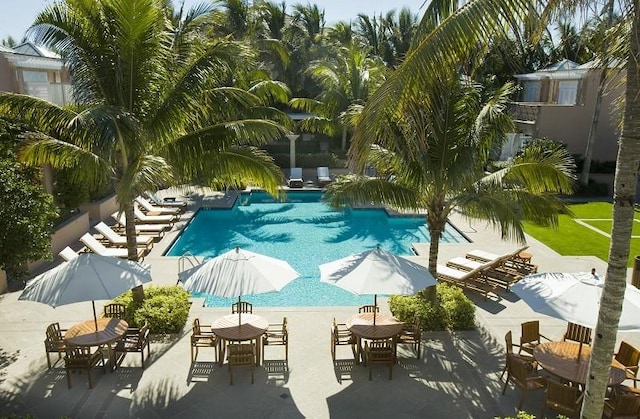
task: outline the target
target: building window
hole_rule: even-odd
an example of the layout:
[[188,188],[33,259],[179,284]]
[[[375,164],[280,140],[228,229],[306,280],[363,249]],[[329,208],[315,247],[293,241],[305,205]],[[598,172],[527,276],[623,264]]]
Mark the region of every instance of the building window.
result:
[[43,83],[47,83],[48,81],[48,76],[47,72],[39,71],[27,70],[23,70],[22,73],[24,82],[27,83],[39,82]]
[[576,101],[578,86],[578,80],[572,80],[570,81],[559,81],[558,86],[558,96],[557,103],[564,105],[575,105]]
[[522,101],[525,102],[540,102],[540,81],[525,81],[524,84],[524,91]]

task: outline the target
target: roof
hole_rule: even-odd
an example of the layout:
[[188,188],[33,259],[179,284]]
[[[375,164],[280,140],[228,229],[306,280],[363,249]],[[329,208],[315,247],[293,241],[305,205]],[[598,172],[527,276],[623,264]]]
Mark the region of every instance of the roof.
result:
[[9,47],[2,45],[0,45],[0,52],[11,53],[16,53],[16,51]]
[[9,62],[14,66],[18,68],[38,69],[49,70],[62,70],[64,67],[63,61],[59,55],[41,46],[38,46],[30,42],[26,42],[15,47],[11,48],[0,46],[0,51]]
[[531,81],[547,79],[560,80],[578,80],[583,78],[588,72],[590,68],[586,64],[582,66],[570,60],[566,59],[551,65],[532,73],[513,75],[516,79],[525,81],[529,80]]
[[36,45],[31,42],[25,42],[13,48],[17,53],[42,57],[49,58],[60,59],[61,57],[57,54],[49,50],[42,46]]

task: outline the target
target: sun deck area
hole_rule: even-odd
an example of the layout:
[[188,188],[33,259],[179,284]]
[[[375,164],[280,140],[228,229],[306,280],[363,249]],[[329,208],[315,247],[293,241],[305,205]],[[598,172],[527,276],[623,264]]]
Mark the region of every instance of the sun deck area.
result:
[[[180,335],[152,336],[150,357],[141,370],[138,357],[129,355],[115,372],[94,371],[95,388],[88,389],[85,375],[74,376],[74,386],[68,390],[62,361],[48,370],[42,341],[47,324],[58,320],[63,328],[87,319],[91,309],[90,302],[52,308],[44,304],[18,301],[19,290],[0,295],[0,415],[30,414],[36,417],[137,417],[170,418],[219,417],[324,418],[381,417],[487,418],[515,415],[520,392],[510,386],[503,397],[500,377],[504,364],[504,335],[511,329],[517,342],[522,322],[539,319],[542,333],[553,339],[559,339],[566,327],[566,322],[535,313],[512,293],[500,290],[485,301],[480,295],[468,294],[476,305],[477,330],[464,332],[422,332],[422,358],[417,360],[411,351],[401,347],[391,382],[384,367],[375,367],[373,381],[368,381],[368,368],[354,364],[350,348],[339,347],[336,363],[331,360],[329,331],[332,318],[342,323],[357,312],[357,307],[254,307],[254,312],[276,324],[287,316],[289,329],[289,370],[283,368],[281,347],[266,348],[264,364],[256,368],[253,386],[248,371],[234,372],[234,386],[229,386],[229,370],[214,363],[213,351],[201,350],[196,363],[190,363],[190,324],[196,318],[206,325],[231,312],[230,307],[220,308],[203,307],[203,299],[193,299],[188,322]],[[200,206],[230,208],[237,196],[219,193],[191,194],[188,212],[153,248],[144,261],[152,266],[153,285],[174,285],[177,279],[179,258],[161,256]],[[470,222],[454,214],[450,221],[472,242],[439,244],[439,261],[445,261],[477,248],[503,254],[517,247],[517,243],[501,241],[498,233],[489,229],[482,221]],[[606,271],[606,263],[594,257],[563,257],[528,236],[529,250],[540,272]],[[523,409],[538,415],[543,397],[543,392],[533,392],[526,397]],[[413,245],[417,255],[407,258],[426,266],[429,243]],[[640,332],[619,332],[618,338],[640,347]],[[387,300],[379,298],[381,312],[389,314]]]

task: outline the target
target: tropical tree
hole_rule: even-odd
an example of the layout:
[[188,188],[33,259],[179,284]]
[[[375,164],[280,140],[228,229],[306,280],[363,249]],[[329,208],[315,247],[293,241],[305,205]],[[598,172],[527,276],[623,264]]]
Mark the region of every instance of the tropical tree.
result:
[[60,52],[67,61],[73,82],[76,108],[63,108],[33,97],[4,93],[0,95],[0,114],[27,121],[42,134],[32,135],[21,153],[22,159],[33,164],[50,164],[55,168],[79,168],[74,173],[90,183],[107,176],[114,185],[119,205],[127,220],[127,238],[129,258],[136,259],[133,199],[142,192],[159,186],[196,179],[205,183],[221,178],[227,181],[243,182],[250,180],[276,194],[281,174],[270,157],[253,146],[282,136],[285,132],[282,126],[270,119],[283,116],[264,102],[266,85],[260,85],[260,96],[233,86],[238,74],[252,66],[253,56],[246,47],[225,39],[215,39],[205,43],[196,35],[181,34],[181,55],[172,48],[175,31],[160,0],[68,0],[48,7],[38,16],[30,32],[36,41]]
[[363,106],[369,96],[380,84],[383,80],[385,69],[383,62],[376,57],[369,56],[370,48],[352,45],[340,48],[336,57],[328,61],[318,61],[311,63],[307,71],[323,89],[316,99],[294,99],[290,102],[292,107],[304,110],[314,115],[301,123],[303,128],[312,132],[320,132],[332,137],[341,131],[342,139],[342,150],[346,149],[347,136],[351,120],[350,113],[354,108]]
[[382,116],[374,142],[357,136],[349,152],[359,167],[367,162],[375,168],[380,176],[376,178],[354,175],[342,178],[328,187],[328,200],[336,205],[372,202],[403,210],[425,209],[430,235],[429,269],[435,276],[440,240],[451,212],[456,209],[466,216],[486,219],[490,224],[500,227],[503,236],[524,242],[523,219],[547,225],[556,225],[558,213],[567,210],[556,194],[571,192],[573,161],[565,149],[546,149],[538,145],[532,145],[507,165],[486,176],[485,172],[492,147],[499,143],[512,128],[512,121],[504,110],[513,88],[510,83],[495,92],[487,92],[479,85],[450,71],[447,79],[442,75],[439,83],[430,85],[418,95],[405,98],[397,113]]

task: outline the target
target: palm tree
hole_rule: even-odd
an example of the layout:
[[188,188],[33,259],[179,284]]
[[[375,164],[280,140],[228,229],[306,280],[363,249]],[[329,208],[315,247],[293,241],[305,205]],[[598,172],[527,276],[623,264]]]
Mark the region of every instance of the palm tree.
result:
[[328,198],[334,205],[355,204],[369,202],[388,205],[400,210],[425,209],[430,234],[429,269],[435,276],[440,239],[450,214],[455,208],[467,216],[484,218],[493,225],[501,227],[503,236],[524,241],[522,221],[526,219],[549,225],[555,225],[557,212],[566,210],[556,194],[570,192],[573,166],[571,157],[562,149],[547,150],[539,146],[532,146],[506,166],[489,175],[485,173],[491,149],[512,127],[511,118],[503,111],[514,86],[509,84],[492,93],[486,91],[479,85],[450,71],[449,78],[422,90],[421,94],[406,98],[397,113],[383,117],[375,142],[378,146],[371,151],[371,141],[359,140],[353,143],[351,149],[358,165],[368,160],[381,176],[377,178],[353,175],[340,179],[328,187]]
[[292,107],[310,112],[313,116],[302,122],[302,128],[312,132],[319,132],[332,136],[341,132],[342,138],[342,150],[346,149],[347,135],[350,123],[350,112],[355,107],[364,105],[369,96],[382,82],[385,68],[381,60],[369,55],[370,49],[352,44],[348,46],[339,48],[337,55],[333,60],[312,62],[307,71],[321,87],[322,91],[316,99],[294,99],[290,102]]
[[181,34],[181,55],[172,48],[175,34],[167,23],[167,11],[158,0],[103,1],[79,0],[53,4],[40,13],[30,31],[36,41],[60,52],[66,59],[72,76],[76,108],[62,108],[32,97],[5,93],[0,95],[0,114],[27,121],[43,134],[32,135],[22,152],[22,159],[33,164],[50,164],[55,168],[78,168],[77,174],[88,182],[108,178],[114,185],[119,205],[127,219],[127,240],[130,259],[136,258],[133,200],[141,192],[161,185],[198,179],[205,183],[220,179],[242,182],[249,179],[276,194],[281,175],[271,158],[253,146],[283,136],[283,126],[263,116],[277,117],[279,113],[269,108],[261,97],[231,85],[242,68],[250,69],[252,57],[244,47],[228,40],[215,40],[205,43],[195,35]]

